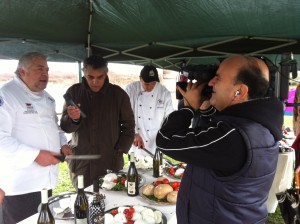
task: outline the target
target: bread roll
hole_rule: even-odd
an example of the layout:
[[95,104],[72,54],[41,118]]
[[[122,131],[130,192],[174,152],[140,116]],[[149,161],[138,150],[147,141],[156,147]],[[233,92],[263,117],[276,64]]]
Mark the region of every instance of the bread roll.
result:
[[166,198],[167,194],[173,191],[173,188],[168,184],[161,184],[157,186],[154,189],[154,196],[159,199],[161,199]]
[[177,200],[178,191],[174,191],[170,192],[167,196],[167,201],[171,203],[175,203],[174,204],[178,201]]
[[142,192],[144,195],[149,196],[154,195],[154,190],[155,186],[151,184],[148,184],[144,186]]

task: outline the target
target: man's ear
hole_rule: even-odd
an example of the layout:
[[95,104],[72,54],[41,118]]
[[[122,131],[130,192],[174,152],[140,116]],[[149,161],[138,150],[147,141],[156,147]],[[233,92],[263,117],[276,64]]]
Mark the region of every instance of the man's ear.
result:
[[18,72],[21,77],[25,75],[25,69],[23,67],[19,67],[18,70]]
[[248,94],[249,88],[248,90],[248,86],[244,85],[245,84],[242,84],[239,89],[235,91],[234,98],[237,100],[244,100],[242,99],[247,100],[249,98]]

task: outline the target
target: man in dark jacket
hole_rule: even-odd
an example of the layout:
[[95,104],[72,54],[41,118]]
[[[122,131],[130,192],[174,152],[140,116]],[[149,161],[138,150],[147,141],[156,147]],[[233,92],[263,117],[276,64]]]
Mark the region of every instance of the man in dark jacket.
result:
[[[157,136],[157,146],[164,153],[176,159],[188,163],[187,168],[183,176],[178,196],[176,209],[178,224],[257,223],[264,224],[268,214],[265,204],[275,173],[279,149],[278,142],[282,137],[281,129],[283,122],[283,105],[277,98],[264,98],[268,88],[269,71],[266,65],[262,60],[247,56],[235,56],[224,60],[221,64],[214,78],[208,84],[214,89],[210,101],[203,101],[201,94],[204,85],[190,83],[185,91],[178,89],[184,97],[185,107],[170,114],[163,124]],[[199,107],[202,113],[210,113],[214,115],[210,122],[203,122],[204,125],[194,128],[189,128],[194,114]],[[216,108],[218,113],[214,114]]]
[[[74,146],[74,155],[101,154],[100,160],[71,160],[69,165],[73,186],[77,187],[77,175],[84,175],[84,187],[91,185],[93,181],[106,174],[108,169],[115,171],[122,169],[124,164],[123,157],[123,153],[127,153],[133,141],[135,124],[133,112],[130,104],[130,100],[127,94],[121,87],[109,83],[107,63],[103,58],[92,56],[84,60],[84,75],[82,83],[75,84],[68,89],[67,93],[80,108],[65,105],[60,123],[62,129],[68,133],[72,133],[71,145]],[[82,117],[81,110],[86,116]]]

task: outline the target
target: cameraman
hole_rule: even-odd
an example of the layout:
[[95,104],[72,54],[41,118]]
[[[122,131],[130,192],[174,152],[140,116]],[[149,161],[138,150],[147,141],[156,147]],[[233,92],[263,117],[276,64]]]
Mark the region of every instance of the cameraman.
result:
[[[182,180],[177,202],[176,210],[178,224],[231,223],[265,223],[268,214],[265,204],[275,174],[279,148],[278,142],[282,137],[281,129],[283,122],[283,105],[277,98],[264,98],[268,88],[269,71],[267,66],[262,60],[252,57],[239,55],[225,59],[220,65],[215,77],[207,84],[213,88],[212,96],[209,101],[204,101],[201,92],[204,85],[188,83],[187,91],[179,90],[184,98],[185,107],[170,114],[161,127],[156,140],[158,148],[164,153],[176,159],[187,163],[188,165]],[[193,129],[189,128],[194,112],[200,108],[202,112],[209,112],[212,105],[218,112],[211,121]]]

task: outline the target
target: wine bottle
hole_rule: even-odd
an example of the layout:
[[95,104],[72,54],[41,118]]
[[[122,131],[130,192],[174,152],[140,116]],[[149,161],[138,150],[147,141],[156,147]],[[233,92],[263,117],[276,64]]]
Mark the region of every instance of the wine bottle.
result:
[[38,219],[37,224],[55,224],[55,220],[50,210],[48,202],[48,190],[46,189],[42,189],[41,194],[41,199],[42,203],[41,208]]
[[87,219],[88,215],[88,201],[84,191],[84,188],[83,175],[79,175],[77,179],[78,179],[78,187],[77,196],[75,200],[74,207],[75,224],[86,224],[88,223]]
[[163,169],[162,160],[162,153],[157,149],[156,149],[153,159],[153,177],[157,177],[155,178],[162,176]]
[[139,179],[137,170],[135,164],[135,157],[133,151],[130,155],[130,165],[128,169],[127,176],[127,192],[128,196],[134,196],[138,195],[138,191]]
[[104,215],[105,207],[104,198],[106,197],[101,194],[99,194],[99,181],[98,179],[93,182],[93,193],[94,191],[93,200],[89,206],[89,224],[103,224],[104,222]]

